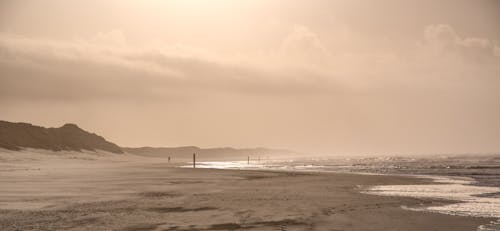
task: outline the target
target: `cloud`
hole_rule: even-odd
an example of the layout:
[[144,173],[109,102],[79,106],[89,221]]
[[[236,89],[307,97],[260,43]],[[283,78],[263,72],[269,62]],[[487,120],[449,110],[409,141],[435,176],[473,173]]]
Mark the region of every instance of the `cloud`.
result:
[[483,79],[485,83],[490,83],[499,70],[498,48],[490,40],[482,38],[461,37],[451,26],[441,24],[428,26],[423,33],[423,43],[415,48],[408,47],[409,52],[402,54],[395,52],[354,53],[337,55],[330,54],[318,36],[307,27],[295,24],[275,52],[256,54],[222,54],[182,44],[167,44],[160,41],[140,47],[131,45],[127,40],[126,35],[118,30],[98,34],[87,39],[82,38],[62,41],[22,37],[9,34],[0,34],[0,91],[1,100],[13,99],[38,100],[46,99],[55,100],[100,100],[107,99],[120,100],[141,99],[169,100],[192,99],[201,96],[200,92],[207,93],[288,95],[299,94],[318,95],[352,91],[356,89],[381,89],[409,87],[418,89],[427,85],[447,87],[447,81],[467,80],[472,76]]
[[479,60],[484,60],[486,59],[500,57],[495,50],[497,50],[498,46],[488,39],[471,37],[461,37],[452,26],[444,24],[429,25],[425,30],[425,42],[423,45],[428,51],[435,55],[459,55],[463,57]]
[[115,29],[108,32],[101,32],[92,37],[90,40],[95,43],[110,46],[126,46],[127,44],[127,40],[124,34],[121,30]]
[[311,62],[315,63],[320,62],[324,62],[328,56],[328,52],[324,45],[321,41],[318,35],[311,31],[308,27],[301,25],[296,24],[292,28],[290,32],[284,39],[281,45],[281,52],[292,57],[297,61],[302,62]]
[[301,93],[314,92],[323,87],[315,83],[320,78],[324,78],[313,72],[298,68],[292,73],[253,63],[249,64],[180,44],[158,46],[154,49],[150,47],[135,47],[128,44],[124,34],[116,30],[108,33],[101,33],[88,39],[78,39],[70,41],[60,41],[26,38],[8,34],[0,34],[0,96],[2,100],[13,99],[38,100],[94,100],[113,99],[130,100],[142,98],[163,100],[196,97],[200,94],[187,95],[192,91],[205,92],[209,91],[248,93],[255,92],[271,94]]

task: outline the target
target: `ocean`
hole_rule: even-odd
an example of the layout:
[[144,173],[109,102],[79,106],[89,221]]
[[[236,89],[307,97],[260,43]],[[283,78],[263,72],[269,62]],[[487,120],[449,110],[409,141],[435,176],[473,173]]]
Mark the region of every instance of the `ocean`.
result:
[[432,179],[434,183],[430,184],[402,185],[386,185],[372,186],[361,191],[364,193],[375,194],[385,196],[401,196],[423,198],[433,198],[459,201],[457,203],[428,207],[409,207],[402,205],[404,209],[428,212],[434,212],[460,216],[472,216],[494,218],[498,218],[499,220],[488,224],[482,225],[476,229],[481,231],[500,230],[500,160],[500,155],[467,155],[455,156],[438,155],[430,157],[379,157],[357,158],[317,158],[258,160],[254,159],[249,161],[199,162],[196,167],[203,168],[234,169],[249,169],[295,171],[346,172],[352,173],[373,174],[405,175],[413,177],[419,177]]

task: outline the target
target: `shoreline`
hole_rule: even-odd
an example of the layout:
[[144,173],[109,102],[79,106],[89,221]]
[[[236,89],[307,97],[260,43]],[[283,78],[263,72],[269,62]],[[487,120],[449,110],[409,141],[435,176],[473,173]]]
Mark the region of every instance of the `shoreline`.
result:
[[[496,219],[456,216],[427,212],[406,210],[402,207],[438,205],[451,202],[446,200],[371,195],[362,193],[360,187],[383,185],[430,183],[427,179],[412,178],[407,176],[367,175],[348,173],[314,172],[299,172],[216,169],[198,169],[176,168],[167,163],[135,162],[98,164],[99,161],[87,160],[73,166],[37,166],[39,171],[12,171],[0,172],[0,230],[62,229],[70,230],[269,230],[473,230]],[[18,209],[2,209],[9,203]],[[29,208],[29,203],[46,206]]]
[[[477,179],[469,176],[461,176],[441,174],[399,173],[385,173],[361,171],[353,171],[324,168],[320,165],[315,168],[284,168],[278,165],[274,166],[275,168],[264,165],[234,165],[227,165],[223,162],[200,162],[202,168],[215,169],[222,169],[253,170],[287,172],[334,173],[342,173],[364,175],[397,176],[406,177],[417,179],[426,179],[427,181],[415,184],[410,187],[406,187],[406,185],[385,185],[365,187],[366,188],[359,193],[363,193],[382,196],[394,196],[429,199],[449,201],[441,206],[410,208],[405,206],[405,208],[414,211],[433,212],[450,215],[470,217],[477,217],[498,219],[495,224],[492,230],[500,230],[500,212],[496,210],[500,205],[500,201],[494,197],[482,196],[483,195],[497,195],[500,191],[500,187],[492,186],[479,185]],[[181,165],[180,168],[187,168],[187,165]],[[454,186],[455,190],[447,189]],[[218,163],[220,167],[213,164]]]

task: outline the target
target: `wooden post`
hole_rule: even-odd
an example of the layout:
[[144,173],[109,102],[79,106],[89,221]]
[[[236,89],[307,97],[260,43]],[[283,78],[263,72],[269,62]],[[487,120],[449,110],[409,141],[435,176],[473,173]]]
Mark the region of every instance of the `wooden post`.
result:
[[168,156],[168,163],[170,163],[171,158],[172,157]]
[[193,168],[196,168],[196,155],[197,154],[193,153]]
[[250,162],[250,156],[248,156],[247,162],[248,166]]

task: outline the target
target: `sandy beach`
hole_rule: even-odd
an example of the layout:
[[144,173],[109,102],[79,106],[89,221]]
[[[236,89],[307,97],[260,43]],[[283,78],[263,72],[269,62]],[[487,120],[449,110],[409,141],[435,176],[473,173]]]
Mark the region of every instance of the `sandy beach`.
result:
[[122,161],[119,155],[114,159],[91,155],[87,158],[67,156],[63,158],[55,157],[47,161],[43,161],[26,158],[22,160],[3,159],[0,170],[0,230],[192,230],[476,230],[479,225],[487,223],[493,219],[455,216],[406,210],[401,206],[414,207],[446,203],[438,200],[368,195],[359,192],[370,186],[379,185],[425,183],[425,179],[391,176],[326,173],[310,173],[179,168],[162,161],[139,159],[132,161]]

